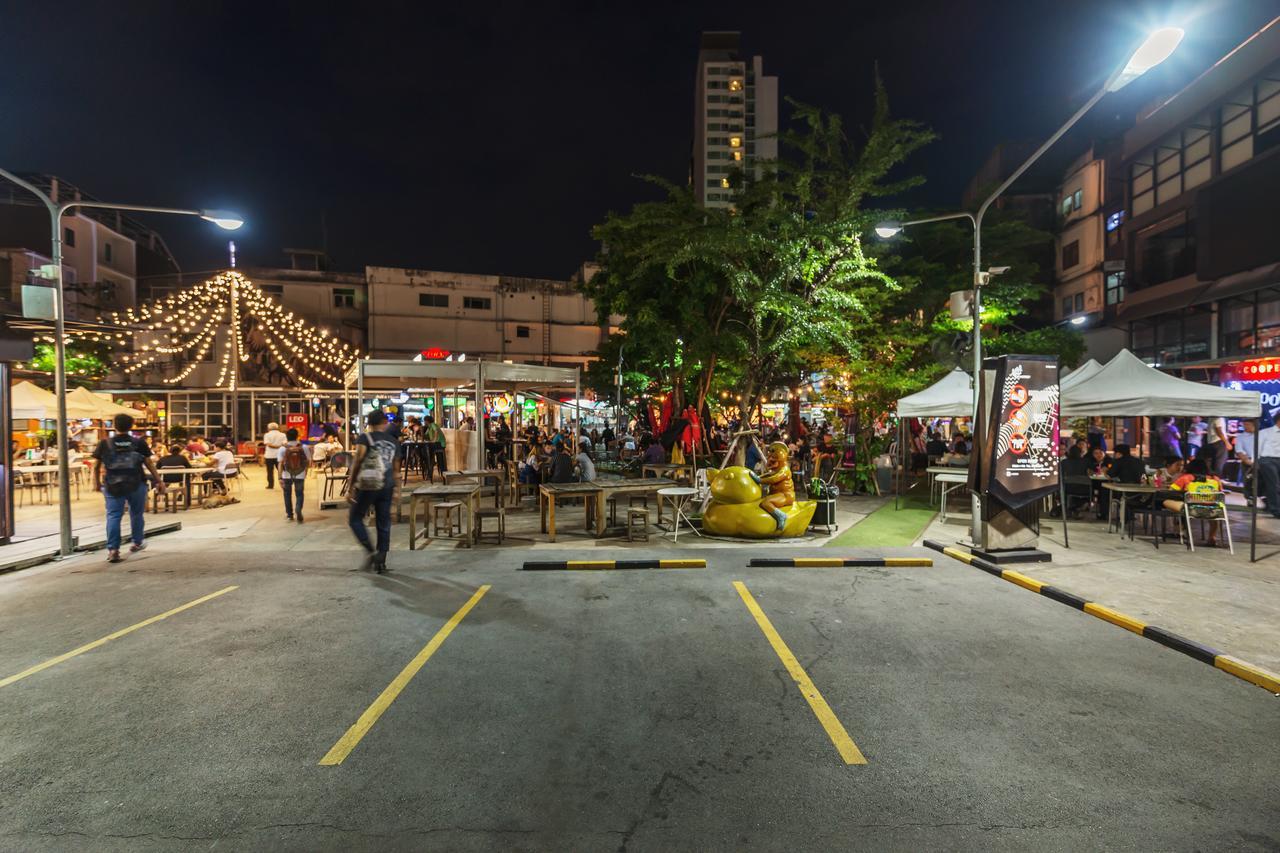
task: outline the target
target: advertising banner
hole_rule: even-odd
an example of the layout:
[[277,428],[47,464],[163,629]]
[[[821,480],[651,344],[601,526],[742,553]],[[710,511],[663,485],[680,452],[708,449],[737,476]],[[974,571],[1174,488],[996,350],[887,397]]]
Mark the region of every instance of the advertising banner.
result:
[[1009,355],[988,361],[988,372],[994,362],[994,371],[986,447],[990,455],[985,470],[988,494],[1012,509],[1020,508],[1056,491],[1059,483],[1058,441],[1059,437],[1059,366],[1055,357]]

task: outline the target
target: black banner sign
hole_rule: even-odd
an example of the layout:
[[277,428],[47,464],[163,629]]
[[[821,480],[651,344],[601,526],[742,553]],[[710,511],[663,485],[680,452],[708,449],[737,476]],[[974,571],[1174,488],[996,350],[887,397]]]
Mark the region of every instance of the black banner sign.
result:
[[1059,439],[1059,367],[1055,357],[1009,355],[988,361],[984,375],[993,378],[984,448],[987,489],[990,495],[1010,508],[1017,509],[1056,491],[1059,483],[1058,443]]

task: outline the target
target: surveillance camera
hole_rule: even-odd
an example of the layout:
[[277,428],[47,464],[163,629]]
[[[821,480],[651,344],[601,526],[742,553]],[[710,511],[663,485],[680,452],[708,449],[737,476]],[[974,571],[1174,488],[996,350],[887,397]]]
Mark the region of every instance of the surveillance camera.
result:
[[998,275],[1003,274],[1009,271],[1010,267],[1008,266],[996,266],[994,267],[990,267],[988,271],[989,275]]

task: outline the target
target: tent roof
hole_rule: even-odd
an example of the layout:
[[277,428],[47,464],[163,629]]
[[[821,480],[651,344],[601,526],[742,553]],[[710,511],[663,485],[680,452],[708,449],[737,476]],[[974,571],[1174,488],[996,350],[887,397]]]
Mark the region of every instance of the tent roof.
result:
[[1062,387],[1061,405],[1063,417],[1098,416],[1219,416],[1249,418],[1259,417],[1261,412],[1260,396],[1257,392],[1234,390],[1183,380],[1150,367],[1125,348],[1097,372],[1078,382],[1067,380]]
[[12,417],[19,420],[32,419],[55,419],[57,401],[54,394],[25,380],[11,385],[11,401]]
[[1083,364],[1064,375],[1060,379],[1060,390],[1064,392],[1068,389],[1090,378],[1102,369],[1102,365],[1092,358]]
[[103,419],[109,419],[120,413],[135,415],[135,411],[116,404],[107,396],[96,394],[84,387],[78,387],[67,393],[68,412],[71,417],[83,417]]
[[969,376],[963,369],[955,368],[932,385],[914,394],[901,398],[898,402],[897,415],[904,418],[937,417],[966,417],[973,414],[974,394]]

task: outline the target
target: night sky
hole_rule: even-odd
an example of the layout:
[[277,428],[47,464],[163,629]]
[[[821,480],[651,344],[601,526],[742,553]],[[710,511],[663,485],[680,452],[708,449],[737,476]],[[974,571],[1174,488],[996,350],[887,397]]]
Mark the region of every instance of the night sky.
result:
[[[852,128],[866,120],[877,61],[896,114],[926,122],[941,138],[911,164],[929,182],[903,204],[951,207],[994,143],[1047,136],[1095,89],[1149,28],[1179,22],[1189,36],[1167,65],[1100,105],[1093,118],[1097,126],[1187,81],[1279,13],[1280,0],[942,2],[580,3],[367,4],[329,15],[317,3],[0,3],[0,109],[8,119],[0,141],[0,163],[12,170],[56,173],[104,200],[239,210],[251,221],[237,236],[243,264],[282,265],[281,247],[327,247],[338,269],[359,270],[366,264],[563,278],[596,251],[588,230],[610,210],[624,210],[655,192],[633,176],[650,172],[683,182],[687,177],[697,42],[703,29],[738,29],[786,95],[841,113]],[[147,221],[163,233],[187,272],[225,264],[225,234],[203,223],[166,217]]]

